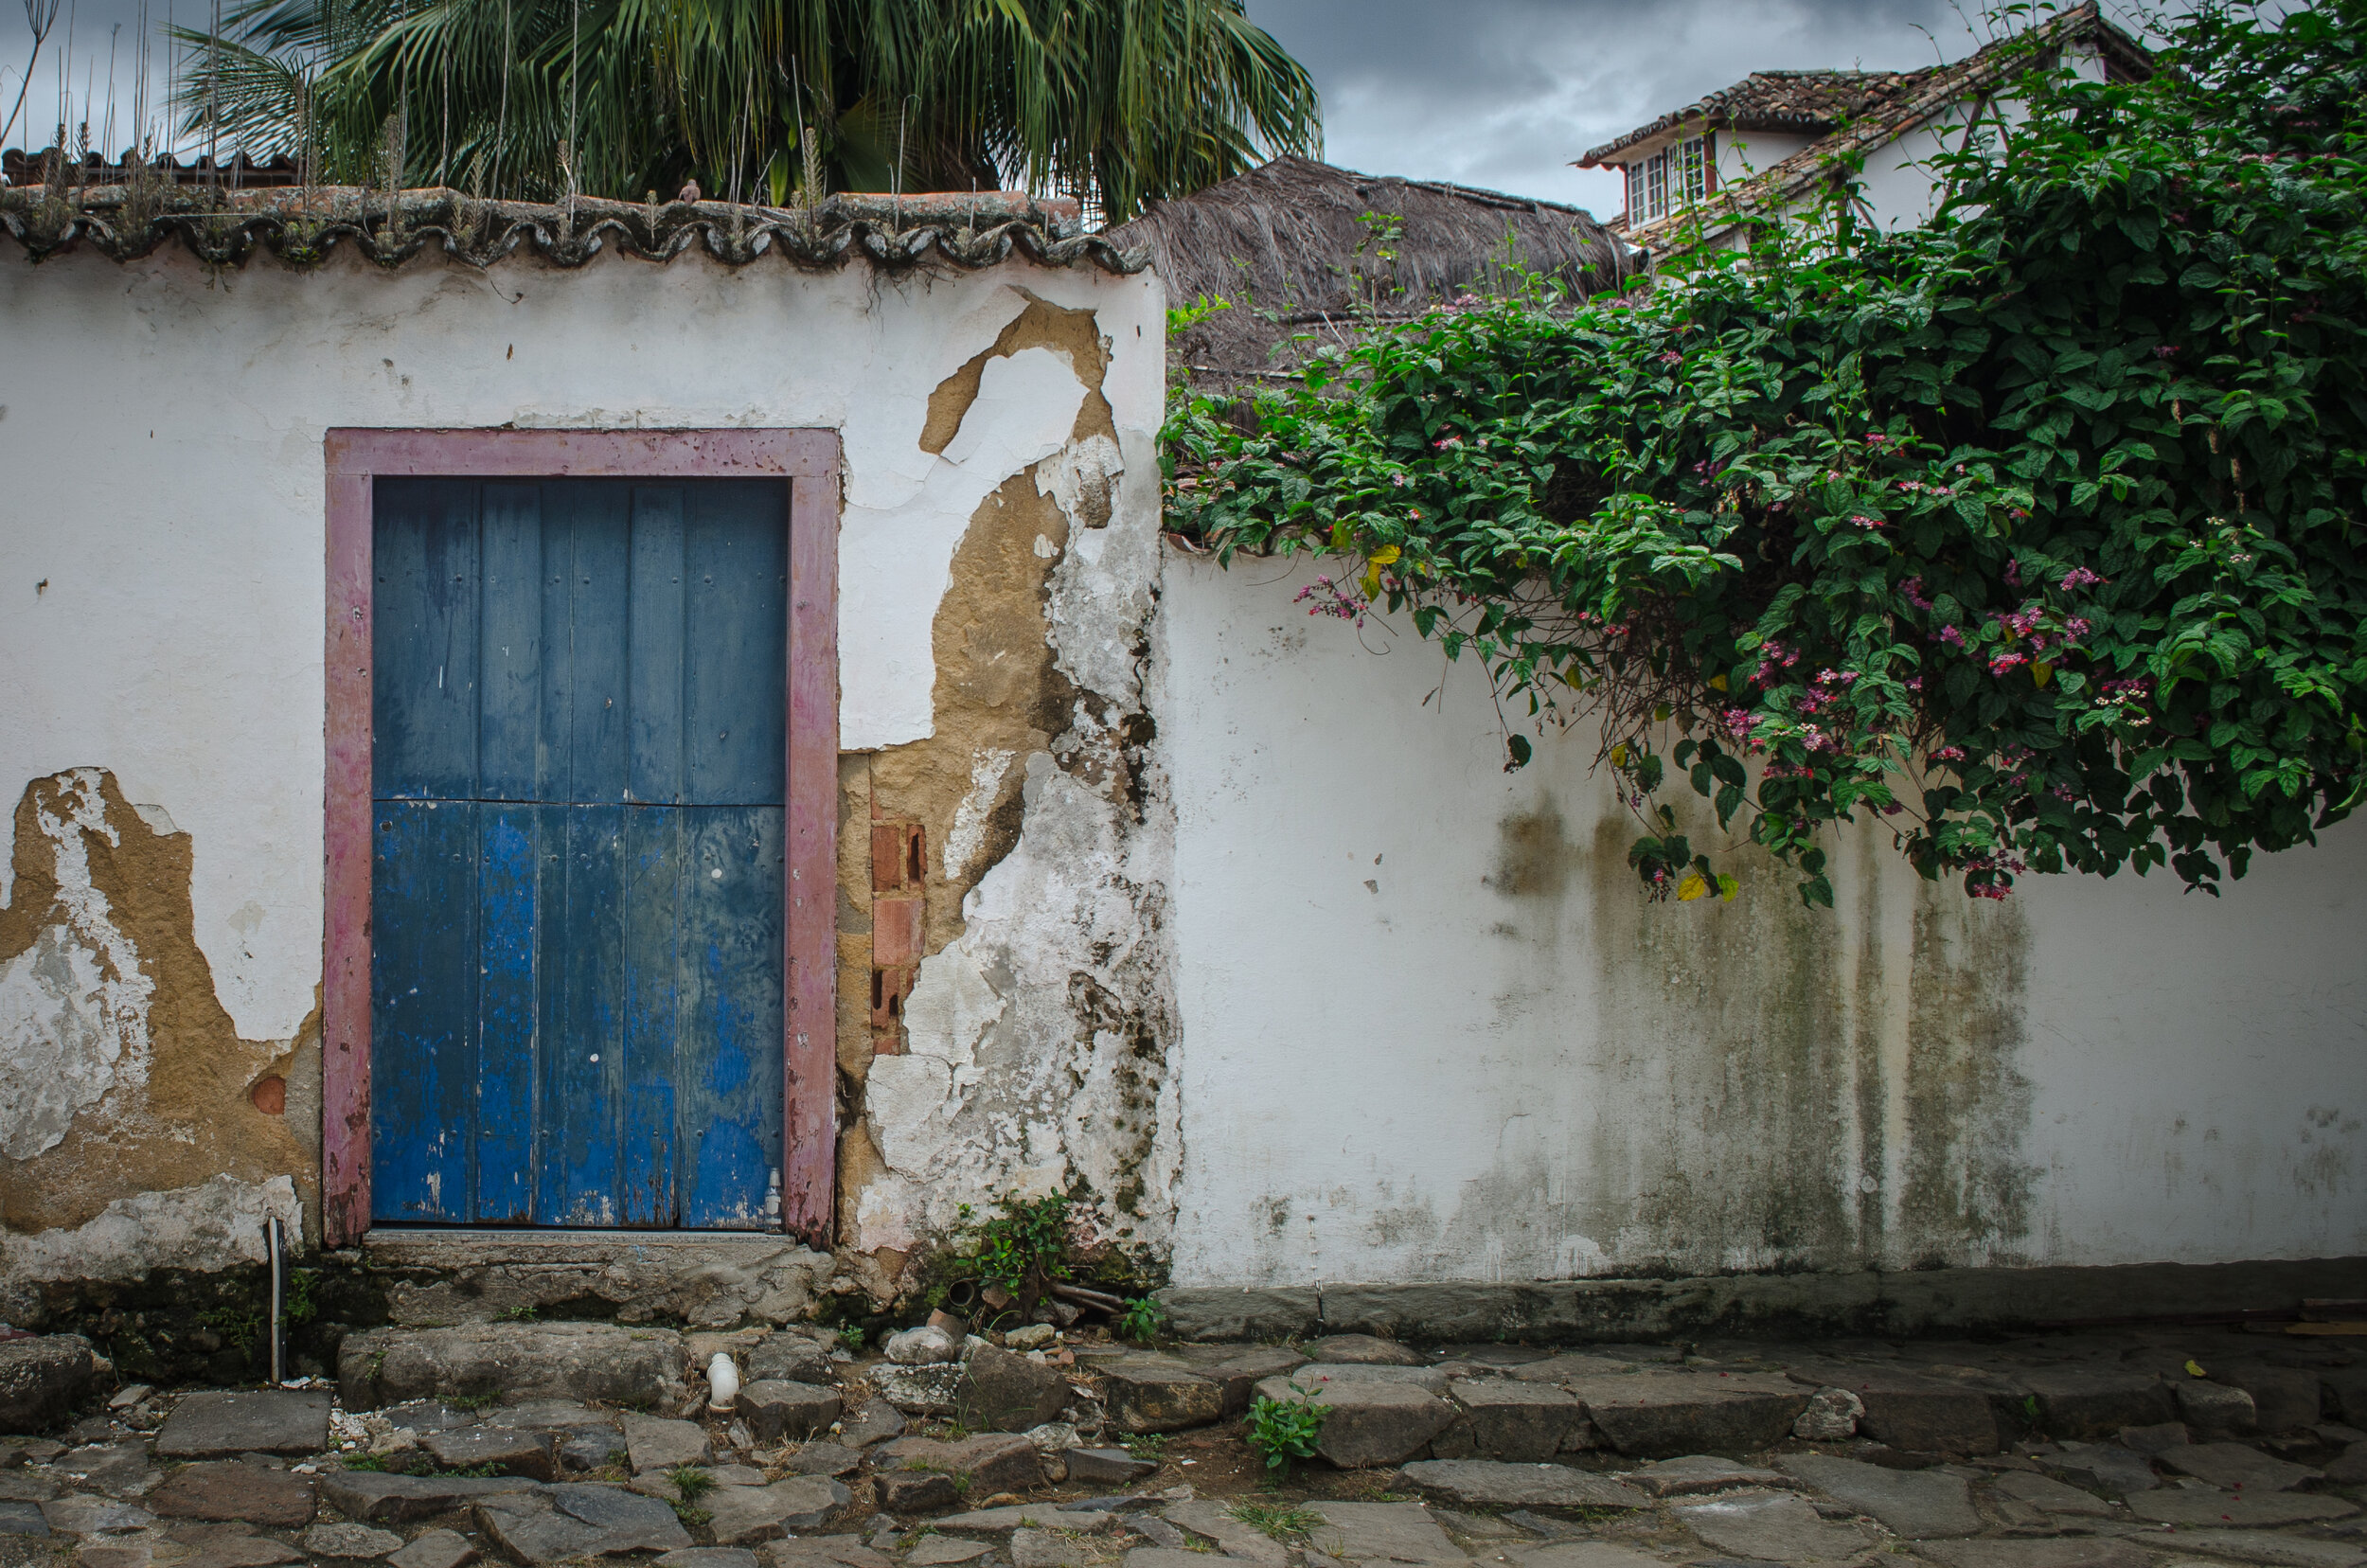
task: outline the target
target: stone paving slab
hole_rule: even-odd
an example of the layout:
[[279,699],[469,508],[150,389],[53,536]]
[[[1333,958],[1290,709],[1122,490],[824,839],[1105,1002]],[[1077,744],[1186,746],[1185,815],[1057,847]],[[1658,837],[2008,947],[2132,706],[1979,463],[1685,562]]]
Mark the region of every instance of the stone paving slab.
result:
[[1145,1356],[1105,1362],[1097,1367],[1104,1403],[1114,1425],[1121,1431],[1138,1434],[1173,1432],[1212,1424],[1223,1417],[1226,1399],[1225,1384],[1202,1377],[1185,1363]]
[[1042,1484],[1042,1461],[1030,1440],[1020,1434],[987,1434],[955,1442],[915,1437],[899,1438],[876,1450],[875,1466],[881,1470],[925,1470],[955,1476],[968,1476],[974,1495],[983,1496],[1005,1490],[1024,1490]]
[[1258,1563],[1267,1568],[1285,1568],[1289,1553],[1282,1543],[1233,1516],[1228,1504],[1212,1499],[1172,1502],[1164,1511],[1168,1523],[1214,1542],[1219,1553],[1228,1558]]
[[154,1516],[144,1508],[116,1501],[83,1495],[67,1495],[37,1505],[50,1530],[62,1534],[98,1535],[144,1528],[154,1522]]
[[554,1433],[479,1426],[429,1433],[419,1439],[419,1447],[446,1470],[490,1470],[493,1474],[527,1477],[544,1481],[559,1480],[561,1462]]
[[1303,1347],[1310,1360],[1341,1363],[1384,1364],[1416,1366],[1427,1364],[1431,1359],[1411,1347],[1397,1342],[1364,1334],[1340,1334],[1320,1338],[1307,1343]]
[[2223,1568],[2228,1561],[2265,1565],[2274,1568],[2358,1568],[2367,1563],[2367,1550],[2353,1542],[2228,1529],[2177,1535],[2171,1550],[2189,1555],[2203,1568]]
[[320,1496],[350,1518],[376,1523],[400,1523],[422,1519],[471,1505],[491,1495],[537,1490],[543,1485],[525,1478],[488,1478],[407,1475],[366,1471],[329,1471],[322,1474],[318,1482]]
[[[280,1564],[303,1561],[303,1552],[284,1542],[254,1535],[235,1534],[203,1541],[192,1555],[183,1559],[175,1568],[275,1568]],[[419,1568],[414,1564],[402,1564],[400,1568]]]
[[759,1487],[718,1487],[698,1503],[711,1515],[710,1529],[718,1545],[742,1545],[817,1529],[852,1504],[850,1489],[831,1478],[816,1476],[798,1476]]
[[1653,1370],[1622,1377],[1576,1379],[1564,1384],[1582,1400],[1593,1422],[1620,1452],[1635,1457],[1665,1457],[1702,1452],[1748,1453],[1771,1448],[1785,1438],[1812,1393],[1779,1375]]
[[1514,1464],[1487,1461],[1423,1461],[1405,1465],[1400,1473],[1408,1484],[1426,1493],[1458,1505],[1514,1507],[1565,1507],[1649,1508],[1652,1499],[1643,1490],[1605,1476],[1553,1464]]
[[241,1453],[311,1454],[327,1448],[331,1399],[328,1392],[274,1390],[258,1392],[205,1391],[185,1396],[166,1419],[156,1441],[156,1453],[163,1458],[194,1459],[223,1457]]
[[119,1498],[140,1496],[155,1486],[162,1476],[151,1462],[149,1449],[145,1441],[131,1441],[75,1451],[64,1457],[56,1468],[75,1480]]
[[0,1501],[0,1536],[46,1537],[52,1533],[40,1503],[28,1501]]
[[1946,1568],[2152,1568],[2154,1559],[2127,1541],[2110,1539],[2073,1538],[1917,1542],[1914,1549],[1916,1557]]
[[90,1344],[76,1335],[50,1335],[0,1342],[0,1433],[36,1433],[63,1421],[71,1411],[83,1403],[96,1378],[96,1363]]
[[1513,1462],[1543,1462],[1551,1459],[1587,1420],[1585,1408],[1575,1396],[1557,1385],[1491,1378],[1486,1381],[1461,1380],[1450,1384],[1447,1392],[1468,1417],[1474,1449],[1479,1458]]
[[712,1455],[705,1429],[692,1421],[664,1418],[627,1413],[620,1421],[631,1468],[635,1474],[704,1464]]
[[1446,1395],[1453,1379],[1444,1367],[1416,1366],[1389,1363],[1329,1363],[1317,1362],[1304,1364],[1286,1374],[1289,1383],[1308,1391],[1325,1386],[1352,1386],[1384,1382],[1418,1387],[1433,1395]]
[[2141,1426],[2176,1419],[2177,1410],[2167,1386],[2151,1374],[2064,1367],[2029,1370],[2018,1379],[2037,1400],[2041,1425],[2051,1434],[2082,1437],[2108,1436],[2125,1426]]
[[1284,1403],[1304,1399],[1327,1410],[1316,1442],[1318,1452],[1328,1462],[1343,1469],[1376,1468],[1402,1463],[1421,1453],[1428,1444],[1457,1418],[1456,1409],[1420,1388],[1404,1382],[1383,1381],[1321,1385],[1310,1398],[1285,1379],[1273,1378],[1257,1384],[1257,1394]]
[[462,1568],[478,1559],[478,1550],[466,1537],[448,1529],[436,1529],[424,1532],[387,1559],[391,1568]]
[[1429,1509],[1416,1503],[1324,1502],[1310,1504],[1308,1509],[1324,1523],[1308,1534],[1311,1546],[1335,1558],[1350,1562],[1380,1561],[1421,1564],[1466,1564],[1468,1556],[1454,1544]]
[[1969,1536],[1981,1532],[1984,1523],[1971,1502],[1968,1485],[1963,1478],[1937,1470],[1899,1470],[1835,1456],[1810,1453],[1781,1456],[1776,1467],[1831,1497],[1875,1518],[1897,1535],[1910,1540]]
[[1671,1514],[1712,1548],[1742,1557],[1800,1563],[1837,1563],[1849,1561],[1876,1542],[1873,1537],[1856,1524],[1825,1522],[1810,1503],[1794,1495],[1772,1493],[1738,1493],[1675,1507]]
[[338,1371],[341,1397],[349,1411],[444,1397],[497,1393],[510,1400],[555,1399],[648,1408],[683,1391],[685,1367],[682,1338],[672,1330],[592,1322],[471,1324],[448,1328],[386,1328],[348,1334],[340,1346]]
[[268,1527],[293,1528],[311,1523],[315,1512],[314,1484],[310,1478],[234,1461],[212,1461],[187,1465],[168,1477],[148,1495],[145,1506],[161,1517],[205,1521],[241,1521]]
[[2009,1470],[1995,1476],[1990,1484],[2000,1495],[2025,1503],[2048,1514],[2072,1516],[2114,1517],[2112,1505],[2090,1492],[2040,1473]]
[[1618,1479],[1638,1487],[1657,1498],[1705,1495],[1742,1488],[1789,1488],[1797,1483],[1778,1470],[1743,1464],[1713,1455],[1686,1455],[1654,1462],[1618,1475]]
[[2348,1518],[2360,1512],[2358,1506],[2336,1498],[2286,1492],[2273,1492],[2253,1496],[2205,1488],[2162,1488],[2128,1497],[2127,1505],[2138,1519],[2152,1523],[2202,1527],[2224,1525],[2263,1527]]
[[1115,1514],[1099,1510],[1067,1510],[1055,1504],[1032,1504],[969,1511],[936,1520],[936,1529],[979,1534],[1004,1534],[1027,1526],[1095,1533],[1110,1529],[1115,1522]]
[[758,1558],[753,1550],[732,1547],[703,1547],[693,1546],[666,1552],[654,1559],[655,1568],[758,1568]]
[[59,1495],[61,1488],[57,1482],[44,1475],[21,1472],[0,1471],[0,1502],[38,1504]]
[[1858,1430],[1880,1442],[1914,1452],[1977,1454],[1998,1452],[2002,1436],[1992,1402],[2003,1391],[1988,1386],[1994,1380],[1890,1363],[1806,1359],[1788,1367],[1785,1376],[1805,1385],[1840,1387],[1856,1396],[1863,1408]]
[[2248,1492],[2288,1490],[2325,1475],[2323,1470],[2275,1458],[2253,1448],[2234,1443],[2216,1442],[2176,1446],[2162,1450],[2155,1458],[2159,1466],[2226,1488],[2242,1488]]
[[303,1543],[305,1551],[315,1556],[345,1559],[382,1559],[400,1548],[404,1540],[399,1535],[365,1524],[342,1523],[314,1525],[305,1533]]
[[[909,1551],[905,1560],[913,1568],[944,1568],[988,1556],[994,1549],[986,1543],[937,1537],[926,1538]],[[1203,1563],[1196,1563],[1194,1568],[1205,1568]]]
[[1666,1560],[1617,1543],[1591,1541],[1573,1541],[1554,1543],[1507,1547],[1480,1559],[1483,1563],[1512,1568],[1664,1568]]

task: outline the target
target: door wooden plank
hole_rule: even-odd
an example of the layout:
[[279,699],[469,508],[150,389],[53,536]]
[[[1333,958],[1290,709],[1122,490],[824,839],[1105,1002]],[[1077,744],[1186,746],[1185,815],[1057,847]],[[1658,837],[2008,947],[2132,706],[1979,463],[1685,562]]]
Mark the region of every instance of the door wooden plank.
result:
[[777,807],[696,808],[686,811],[689,871],[684,891],[680,962],[685,1004],[676,1074],[685,1163],[683,1224],[695,1228],[768,1229],[779,1223],[783,997],[783,811]]
[[623,808],[619,806],[546,807],[546,833],[564,837],[564,899],[543,920],[543,957],[558,990],[556,1015],[547,992],[543,1012],[547,1030],[543,1057],[543,1133],[536,1214],[541,1224],[611,1227],[621,1222],[620,1105],[623,1020]]
[[474,793],[479,591],[476,484],[463,480],[388,480],[380,484],[374,524],[374,588],[381,610],[374,628],[376,665],[373,697],[374,798],[462,798]]
[[372,892],[373,1218],[392,1221],[457,1221],[469,1217],[469,1136],[475,1112],[476,852],[475,809],[467,803],[386,801],[376,807]]
[[677,1046],[682,1009],[676,958],[680,936],[680,909],[685,874],[683,811],[673,806],[633,806],[624,810],[626,886],[624,916],[625,1011],[623,1059],[622,1153],[625,1225],[675,1225],[679,1217],[677,1171]]
[[630,799],[670,804],[684,800],[684,777],[685,499],[682,486],[639,486],[633,490],[631,527],[630,668]]
[[480,680],[476,790],[470,792],[481,799],[525,802],[536,798],[543,713],[543,527],[540,486],[489,482],[482,488],[481,534],[482,565]]
[[786,798],[787,519],[783,487],[749,481],[713,481],[694,487],[685,547],[687,648],[684,677],[688,799],[696,804],[779,806]]
[[476,1144],[472,1219],[479,1223],[528,1223],[534,1218],[534,1167],[537,1115],[536,1065],[538,1025],[537,930],[544,906],[542,892],[550,876],[541,811],[532,805],[479,805],[480,852],[477,1037],[478,1081],[472,1122]]
[[543,797],[591,803],[621,802],[628,796],[629,704],[630,488],[595,482],[564,482],[544,486],[543,507],[569,518],[571,569],[567,588],[568,757],[567,794]]

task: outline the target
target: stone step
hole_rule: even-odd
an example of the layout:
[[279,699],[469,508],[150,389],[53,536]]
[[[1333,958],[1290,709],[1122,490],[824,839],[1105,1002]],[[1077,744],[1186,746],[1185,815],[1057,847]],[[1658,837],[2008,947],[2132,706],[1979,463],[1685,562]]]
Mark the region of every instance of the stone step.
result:
[[688,1396],[683,1338],[673,1330],[597,1323],[473,1324],[443,1328],[386,1328],[347,1335],[339,1353],[339,1392],[347,1410],[361,1410],[441,1397],[482,1398],[489,1394],[509,1401],[560,1399],[672,1410]]

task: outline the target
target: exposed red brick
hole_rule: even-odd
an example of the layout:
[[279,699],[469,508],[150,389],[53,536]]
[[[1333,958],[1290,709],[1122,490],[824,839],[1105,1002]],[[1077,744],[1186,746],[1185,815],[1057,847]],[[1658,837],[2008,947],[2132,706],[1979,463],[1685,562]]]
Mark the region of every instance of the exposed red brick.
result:
[[872,913],[872,961],[876,967],[885,969],[915,965],[920,961],[923,947],[925,900],[917,896],[874,898]]

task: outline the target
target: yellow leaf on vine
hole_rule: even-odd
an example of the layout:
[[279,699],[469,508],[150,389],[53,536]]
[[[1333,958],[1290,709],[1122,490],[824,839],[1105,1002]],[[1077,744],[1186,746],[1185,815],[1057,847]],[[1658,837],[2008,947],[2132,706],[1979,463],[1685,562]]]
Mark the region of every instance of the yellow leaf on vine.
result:
[[1610,759],[1615,768],[1626,767],[1628,751],[1627,747],[1622,743],[1613,747],[1610,754]]
[[1383,566],[1394,563],[1401,558],[1400,547],[1391,543],[1373,553],[1369,558],[1370,563],[1375,566]]
[[1710,884],[1700,874],[1689,874],[1680,884],[1677,893],[1678,901],[1692,901],[1700,898],[1710,891]]
[[1729,690],[1729,683],[1726,674],[1720,673],[1710,678],[1707,684],[1710,688],[1723,692]]
[[1730,901],[1738,895],[1740,885],[1737,879],[1730,875],[1721,875],[1717,878],[1717,887],[1721,900]]
[[1380,567],[1377,564],[1369,566],[1361,582],[1366,600],[1376,600],[1380,595]]
[[2041,662],[2033,664],[2031,668],[2035,683],[2039,687],[2047,686],[2052,677],[2053,671],[2050,664]]

